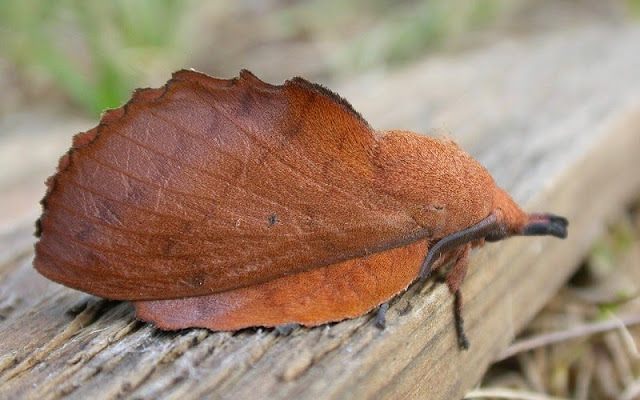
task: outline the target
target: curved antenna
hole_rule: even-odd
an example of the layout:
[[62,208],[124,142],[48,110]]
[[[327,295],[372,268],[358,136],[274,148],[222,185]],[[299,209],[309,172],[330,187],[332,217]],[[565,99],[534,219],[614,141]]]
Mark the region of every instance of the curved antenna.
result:
[[500,225],[495,214],[491,214],[476,224],[464,230],[457,232],[445,237],[436,243],[429,251],[420,271],[420,279],[427,278],[430,274],[432,265],[444,254],[462,245],[477,239],[483,238],[490,233],[500,229]]

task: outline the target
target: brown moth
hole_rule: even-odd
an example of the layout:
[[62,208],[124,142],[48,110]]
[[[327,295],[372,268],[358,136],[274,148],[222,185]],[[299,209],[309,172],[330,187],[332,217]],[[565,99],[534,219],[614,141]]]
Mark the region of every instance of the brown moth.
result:
[[[275,326],[290,323],[312,326],[359,316],[383,304],[419,277],[426,278],[432,269],[449,261],[455,264],[446,277],[449,288],[456,296],[457,324],[461,346],[468,346],[462,327],[460,285],[465,276],[472,247],[515,235],[550,235],[566,238],[567,219],[549,214],[526,214],[494,181],[486,169],[455,144],[406,131],[375,131],[345,100],[321,86],[296,77],[277,87],[263,82],[246,70],[232,80],[217,79],[190,70],[181,70],[162,88],[137,90],[126,106],[106,112],[97,127],[75,136],[70,150],[60,160],[57,173],[48,180],[42,216],[38,221],[35,267],[44,276],[70,287],[110,299],[133,301],[140,319],[153,322],[161,329],[203,327],[215,330],[234,330],[254,326]],[[385,307],[380,307],[379,322],[383,322]]]

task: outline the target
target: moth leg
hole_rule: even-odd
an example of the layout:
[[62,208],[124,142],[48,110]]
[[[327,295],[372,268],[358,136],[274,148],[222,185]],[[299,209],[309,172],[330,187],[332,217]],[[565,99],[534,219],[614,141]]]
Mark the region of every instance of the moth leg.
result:
[[459,346],[463,349],[467,350],[469,347],[469,343],[464,326],[464,320],[462,314],[462,309],[463,301],[460,286],[467,272],[470,259],[471,248],[472,248],[471,244],[467,244],[462,248],[458,249],[459,253],[454,266],[446,275],[446,282],[450,291],[454,296],[454,316],[457,335]]
[[465,328],[464,327],[464,320],[462,314],[462,295],[460,289],[457,289],[454,295],[454,314],[456,330],[459,345],[461,349],[468,350],[470,346],[468,337],[467,337]]
[[457,255],[455,258],[455,264],[447,273],[445,279],[451,293],[454,294],[458,291],[467,273],[472,246],[468,244],[456,250]]
[[389,305],[387,301],[379,306],[376,317],[376,326],[379,328],[384,329],[386,326],[386,312],[388,311],[389,307]]
[[296,323],[285,323],[278,325],[274,328],[276,332],[279,336],[289,336],[296,328],[300,327],[300,324]]

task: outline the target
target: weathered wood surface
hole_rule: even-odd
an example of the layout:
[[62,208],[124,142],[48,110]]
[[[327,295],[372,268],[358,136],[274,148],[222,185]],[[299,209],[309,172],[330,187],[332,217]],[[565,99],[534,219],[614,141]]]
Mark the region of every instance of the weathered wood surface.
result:
[[[312,398],[316,399],[375,398],[459,398],[478,381],[488,364],[565,281],[609,217],[640,192],[638,161],[640,150],[640,30],[602,26],[511,41],[451,58],[431,59],[390,75],[370,74],[338,89],[377,128],[406,128],[424,133],[435,127],[452,132],[461,144],[489,168],[499,183],[529,210],[542,209],[570,217],[570,237],[564,241],[548,238],[513,239],[501,244],[490,244],[476,254],[463,289],[466,305],[464,311],[472,349],[458,351],[452,319],[452,299],[444,285],[436,282],[417,283],[393,302],[388,313],[388,326],[383,332],[374,326],[371,315],[316,329],[296,329],[290,337],[280,337],[270,330],[247,330],[233,334],[194,329],[167,334],[134,319],[133,307],[127,302],[109,302],[54,284],[37,275],[31,267],[32,251],[31,222],[4,227],[0,243],[0,398],[147,398]],[[26,176],[33,177],[56,162],[43,155]],[[13,185],[6,192],[14,199],[22,199]],[[35,211],[27,206],[23,214],[32,218]],[[8,169],[6,160],[0,160],[2,169]]]

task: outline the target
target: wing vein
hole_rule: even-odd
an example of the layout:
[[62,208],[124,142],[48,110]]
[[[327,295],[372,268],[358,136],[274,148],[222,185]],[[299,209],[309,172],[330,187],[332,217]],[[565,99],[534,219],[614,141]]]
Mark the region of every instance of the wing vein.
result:
[[[329,184],[315,179],[300,172],[295,166],[290,164],[278,156],[278,153],[272,151],[267,144],[262,141],[247,128],[239,124],[221,108],[219,106],[216,102],[209,102],[201,96],[201,94],[196,91],[193,92],[204,102],[211,105],[222,116],[230,122],[247,137],[253,141],[258,145],[270,153],[277,162],[286,167],[295,175],[302,177],[322,188],[327,189],[333,193],[338,192],[344,197],[364,208],[370,210],[374,209],[370,205],[361,198],[353,195],[341,187]],[[297,154],[306,158],[305,159],[313,163],[315,162],[303,154],[299,153]]]

